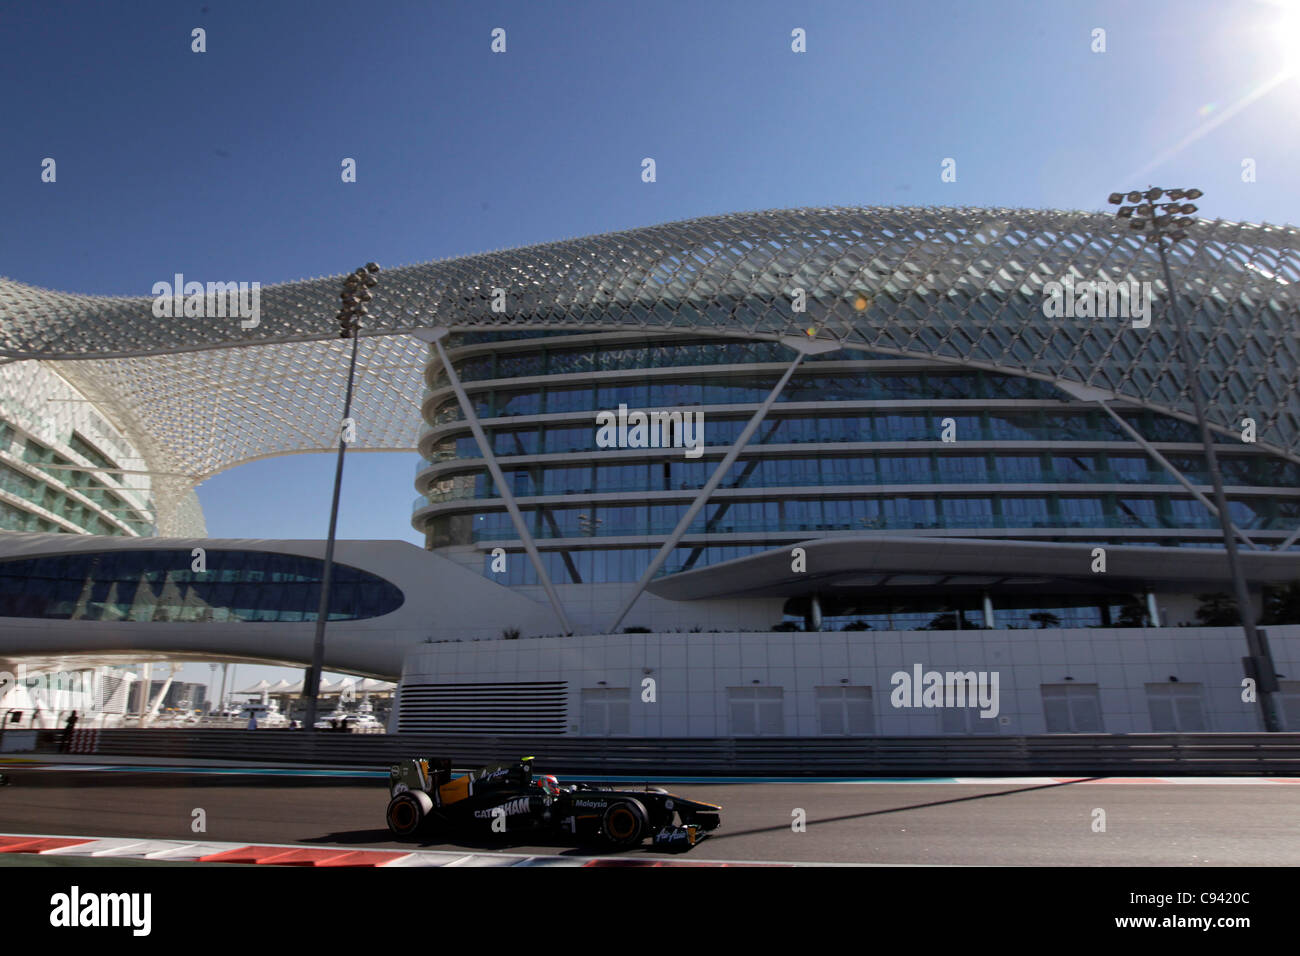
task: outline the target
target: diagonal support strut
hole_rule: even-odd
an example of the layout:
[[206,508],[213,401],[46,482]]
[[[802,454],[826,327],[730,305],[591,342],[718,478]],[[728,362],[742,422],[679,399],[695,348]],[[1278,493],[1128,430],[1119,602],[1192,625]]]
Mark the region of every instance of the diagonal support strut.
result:
[[473,405],[443,347],[442,340],[447,333],[447,329],[431,329],[416,333],[418,337],[434,345],[455,395],[496,486],[498,494],[505,505],[515,529],[521,540],[566,635],[573,632],[554,586],[546,570],[532,536],[525,522],[478,418]]
[[680,540],[746,446],[785,387],[805,355],[837,350],[840,345],[822,340],[792,338],[782,338],[781,342],[795,349],[798,353],[779,381],[754,414],[662,546],[636,585],[611,627],[609,633],[615,632]]

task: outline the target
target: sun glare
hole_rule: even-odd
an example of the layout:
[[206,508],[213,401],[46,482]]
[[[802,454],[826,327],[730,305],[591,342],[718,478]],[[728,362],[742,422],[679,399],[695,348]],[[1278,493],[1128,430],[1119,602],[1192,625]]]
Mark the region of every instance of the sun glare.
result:
[[1300,73],[1300,3],[1293,0],[1284,0],[1276,5],[1278,9],[1269,30],[1277,51],[1279,68],[1290,76]]

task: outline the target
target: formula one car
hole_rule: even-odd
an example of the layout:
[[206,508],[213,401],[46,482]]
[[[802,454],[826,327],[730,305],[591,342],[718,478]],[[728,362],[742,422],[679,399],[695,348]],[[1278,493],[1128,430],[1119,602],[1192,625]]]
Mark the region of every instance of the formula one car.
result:
[[720,825],[719,806],[685,799],[660,788],[627,791],[584,782],[561,786],[553,775],[533,775],[531,756],[514,763],[489,766],[452,779],[451,760],[406,759],[391,767],[389,779],[390,799],[386,815],[389,830],[398,837],[410,837],[425,827],[439,827],[489,837],[529,832],[558,838],[593,839],[617,848],[637,847],[648,835],[656,849],[687,850]]

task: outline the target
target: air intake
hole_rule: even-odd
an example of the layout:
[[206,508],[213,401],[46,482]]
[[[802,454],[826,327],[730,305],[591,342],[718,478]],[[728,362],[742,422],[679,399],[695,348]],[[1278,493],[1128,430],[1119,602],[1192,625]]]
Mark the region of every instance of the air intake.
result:
[[567,718],[567,685],[564,681],[550,682],[469,683],[411,683],[401,685],[398,728],[399,733],[472,734],[565,734]]

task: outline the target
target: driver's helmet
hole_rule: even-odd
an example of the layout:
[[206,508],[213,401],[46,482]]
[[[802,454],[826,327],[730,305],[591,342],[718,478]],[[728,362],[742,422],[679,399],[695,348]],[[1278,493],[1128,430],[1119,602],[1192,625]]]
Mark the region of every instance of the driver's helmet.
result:
[[539,775],[534,778],[534,783],[539,787],[547,794],[553,796],[558,796],[560,792],[560,788],[556,777],[552,775]]

